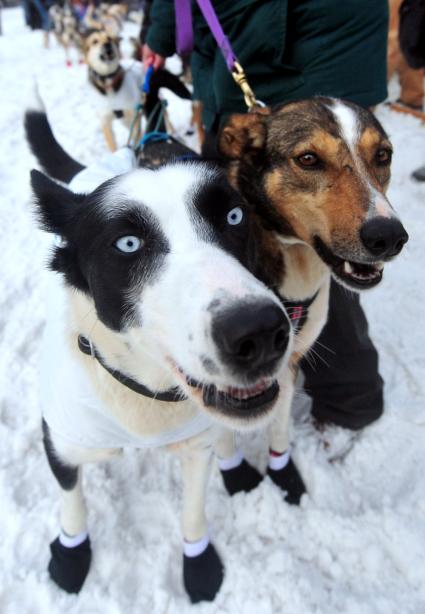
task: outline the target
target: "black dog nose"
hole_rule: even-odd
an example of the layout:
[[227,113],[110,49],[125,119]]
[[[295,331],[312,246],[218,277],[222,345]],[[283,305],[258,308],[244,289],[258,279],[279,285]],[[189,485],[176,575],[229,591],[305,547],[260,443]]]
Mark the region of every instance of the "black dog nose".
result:
[[103,46],[103,50],[102,53],[103,53],[109,58],[114,54],[114,50],[112,45],[110,42],[106,42]]
[[400,221],[395,218],[390,218],[376,217],[366,222],[362,227],[360,231],[360,236],[363,243],[369,252],[377,257],[387,258],[395,256],[400,253],[404,245],[408,240],[408,235]]
[[220,351],[221,357],[226,363],[245,371],[260,370],[266,368],[272,368],[283,355],[288,346],[290,327],[290,323],[282,308],[272,302],[261,302],[263,303],[239,304],[216,316],[213,323],[212,336]]

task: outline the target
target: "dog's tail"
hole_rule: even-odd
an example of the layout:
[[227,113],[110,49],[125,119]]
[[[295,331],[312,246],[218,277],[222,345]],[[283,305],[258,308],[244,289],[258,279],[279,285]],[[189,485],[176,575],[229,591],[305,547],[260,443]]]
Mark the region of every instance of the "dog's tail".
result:
[[163,69],[157,69],[152,75],[150,82],[150,91],[157,96],[159,88],[164,88],[168,89],[182,99],[191,99],[192,97],[191,93],[181,80],[180,78],[167,70]]
[[[151,124],[155,125],[159,115],[157,104],[159,100],[159,89],[164,88],[168,89],[180,98],[190,100],[192,97],[191,93],[179,78],[175,75],[164,69],[157,69],[152,75],[150,82],[150,90],[146,97],[145,106],[145,111],[147,116],[151,116]],[[165,125],[159,128],[161,130],[165,130]]]
[[36,88],[34,88],[34,93],[32,105],[25,113],[24,124],[27,139],[32,152],[37,159],[43,170],[51,177],[68,184],[74,176],[85,168],[70,156],[66,152],[57,141],[51,129],[47,116],[45,108]]

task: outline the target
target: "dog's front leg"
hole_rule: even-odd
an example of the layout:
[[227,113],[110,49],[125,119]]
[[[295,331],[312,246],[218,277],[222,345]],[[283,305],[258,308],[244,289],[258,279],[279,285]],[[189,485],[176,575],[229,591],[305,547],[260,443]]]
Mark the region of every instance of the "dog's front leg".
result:
[[66,66],[70,67],[71,65],[72,67],[72,62],[70,56],[70,49],[69,51],[70,46],[68,38],[66,38],[63,43],[64,50],[65,52],[65,56]]
[[[48,459],[61,488],[60,525],[61,529],[58,537],[50,544],[51,556],[48,569],[51,578],[59,587],[69,593],[78,593],[82,587],[89,571],[91,560],[91,545],[87,530],[86,511],[82,488],[82,468],[77,466],[68,466],[57,460],[53,461]],[[60,467],[69,473],[69,480],[64,479],[53,467]]]
[[289,438],[291,407],[294,395],[297,367],[290,368],[286,369],[283,377],[280,382],[281,390],[281,398],[278,406],[276,415],[270,427],[270,440],[269,461],[267,473],[274,483],[286,493],[285,498],[288,503],[298,505],[302,496],[306,491],[304,483],[301,476],[290,455],[290,443]]
[[218,458],[218,463],[225,487],[229,494],[233,495],[239,492],[248,492],[256,488],[263,478],[256,468],[251,465],[244,459],[241,451],[237,448],[235,440],[235,432],[228,429],[222,428],[217,429],[218,433],[217,439],[215,445],[215,451]]
[[213,601],[222,583],[223,577],[223,565],[213,545],[209,542],[208,529],[205,513],[205,498],[212,457],[212,447],[209,434],[205,434],[190,440],[173,449],[179,454],[181,460],[183,487],[182,518],[182,529],[184,541],[183,574],[185,588],[192,602]]
[[82,488],[82,463],[108,459],[120,450],[114,450],[83,448],[69,444],[51,432],[46,422],[43,419],[43,441],[50,468],[60,487],[61,493],[60,518],[60,534],[50,545],[51,557],[48,568],[49,573],[52,579],[60,588],[70,593],[78,593],[81,589],[89,571],[91,560],[91,547],[87,529],[87,517]]
[[[135,119],[135,111],[131,109],[126,109],[123,113],[123,121],[125,126],[129,129],[131,128]],[[136,144],[138,144],[141,138],[141,121],[138,119],[133,127],[132,135],[131,133],[132,141]]]
[[101,121],[102,130],[109,150],[112,152],[115,152],[117,148],[115,138],[113,132],[112,125],[113,117],[114,117],[112,113],[108,112],[103,115]]

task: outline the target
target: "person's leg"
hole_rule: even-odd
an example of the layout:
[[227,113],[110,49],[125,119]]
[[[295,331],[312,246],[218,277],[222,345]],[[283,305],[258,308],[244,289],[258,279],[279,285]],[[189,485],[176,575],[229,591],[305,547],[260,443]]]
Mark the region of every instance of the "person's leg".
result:
[[31,24],[31,15],[30,11],[29,0],[22,0],[22,4],[24,13],[25,22],[27,26],[30,26]]
[[332,423],[349,429],[360,429],[378,419],[383,411],[383,381],[378,371],[378,354],[368,334],[368,325],[357,294],[351,293],[332,281],[330,295],[330,300],[328,321],[314,347],[315,352],[321,356],[324,360],[313,358],[314,364],[304,359],[301,366],[305,376],[305,390],[312,398],[312,414],[319,422]]
[[387,73],[389,81],[395,72],[398,73],[400,85],[400,102],[408,106],[415,108],[422,108],[424,96],[424,70],[416,70],[409,67],[401,51],[399,43],[399,11],[402,0],[390,0],[390,16],[388,42]]
[[400,100],[403,103],[414,108],[422,109],[424,97],[424,72],[421,68],[416,70],[409,67],[405,59],[401,58],[398,68],[399,72],[399,77],[401,89]]
[[50,17],[48,11],[41,0],[32,0],[33,5],[35,6],[40,16],[41,20],[42,29],[47,32],[50,30]]
[[388,34],[387,77],[389,82],[395,72],[398,72],[398,65],[401,57],[401,53],[398,39],[399,19],[398,12],[401,4],[401,0],[390,0],[390,7],[389,30]]

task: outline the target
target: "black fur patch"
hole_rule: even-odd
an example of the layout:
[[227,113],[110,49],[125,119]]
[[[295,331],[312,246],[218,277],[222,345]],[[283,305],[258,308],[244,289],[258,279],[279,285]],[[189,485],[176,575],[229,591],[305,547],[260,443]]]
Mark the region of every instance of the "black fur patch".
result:
[[27,111],[25,115],[24,124],[27,139],[31,149],[42,167],[49,175],[67,183],[79,172],[85,168],[66,153],[56,140],[52,132],[45,113],[36,111]]
[[52,472],[62,489],[69,491],[75,487],[78,477],[78,467],[62,463],[57,456],[51,439],[49,427],[43,418],[42,422],[43,438],[43,442],[48,462]]
[[273,231],[283,236],[294,236],[294,232],[290,224],[277,212],[275,207],[268,197],[264,188],[265,179],[268,171],[272,169],[271,163],[255,169],[255,181],[253,181],[253,174],[254,170],[251,165],[241,160],[240,165],[238,179],[238,188],[248,201],[255,209],[256,214],[258,215],[262,226],[265,230]]
[[[141,204],[122,201],[118,208],[106,209],[106,195],[112,187],[114,180],[107,181],[88,196],[77,196],[33,170],[33,187],[37,197],[41,223],[46,230],[60,234],[65,240],[65,246],[55,248],[50,268],[63,274],[68,284],[90,295],[93,299],[99,319],[112,330],[120,330],[136,317],[135,307],[129,297],[132,289],[138,293],[160,268],[169,246],[153,213]],[[137,236],[142,242],[141,248],[133,253],[123,253],[114,245],[118,239],[128,235]]]
[[[188,100],[192,98],[191,93],[177,76],[164,69],[158,69],[153,72],[150,81],[149,91],[147,94],[145,104],[145,111],[146,117],[150,117],[150,125],[154,126],[158,120],[160,108],[156,108],[159,101],[159,89],[164,88],[168,89],[180,98]],[[157,128],[161,131],[165,130],[165,123],[163,123]]]
[[[219,172],[217,176],[209,182],[202,185],[197,191],[191,204],[191,213],[198,235],[206,241],[218,244],[227,252],[231,254],[246,267],[252,271],[255,266],[255,244],[252,232],[252,223],[246,202],[228,183],[223,173]],[[228,222],[228,213],[236,208],[241,208],[243,215],[241,222],[233,225]]]

